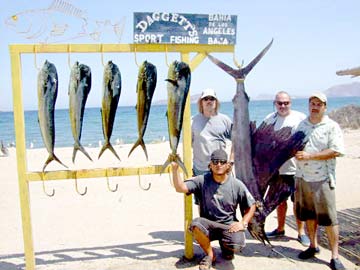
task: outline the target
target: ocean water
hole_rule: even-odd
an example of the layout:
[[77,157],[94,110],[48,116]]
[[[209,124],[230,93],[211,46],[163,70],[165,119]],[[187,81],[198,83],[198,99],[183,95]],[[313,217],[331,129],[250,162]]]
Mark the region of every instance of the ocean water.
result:
[[[135,106],[120,106],[117,111],[111,141],[114,145],[126,143],[127,144],[133,144],[138,137],[137,126],[137,122]],[[166,105],[153,105],[151,108],[149,119],[144,139],[145,143],[150,143],[168,140],[168,135],[166,113]],[[99,147],[99,142],[103,142],[103,139],[100,108],[86,108],[84,116],[83,127],[81,141],[84,146],[89,147]],[[60,109],[55,111],[55,147],[68,147],[73,145],[73,137],[72,137],[68,109]],[[24,111],[25,123],[25,136],[27,148],[40,148],[44,147],[41,136],[37,118],[37,111]],[[15,145],[15,134],[13,112],[0,112],[0,139],[8,146]],[[255,121],[259,125],[264,117],[269,113],[275,110],[271,100],[255,100],[249,102],[249,108],[250,120]],[[328,99],[328,112],[341,107],[351,104],[360,105],[360,97],[339,97]],[[307,99],[293,99],[292,109],[308,114],[308,103]],[[232,102],[222,102],[220,108],[220,112],[227,114],[232,120],[233,110],[233,106]],[[197,114],[197,104],[191,104],[191,115]]]

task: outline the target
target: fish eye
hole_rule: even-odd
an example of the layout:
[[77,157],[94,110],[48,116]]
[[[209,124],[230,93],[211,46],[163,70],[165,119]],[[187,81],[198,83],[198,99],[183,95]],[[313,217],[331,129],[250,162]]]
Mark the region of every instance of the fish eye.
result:
[[18,19],[19,18],[15,15],[14,14],[11,18],[13,19],[11,20],[17,21]]

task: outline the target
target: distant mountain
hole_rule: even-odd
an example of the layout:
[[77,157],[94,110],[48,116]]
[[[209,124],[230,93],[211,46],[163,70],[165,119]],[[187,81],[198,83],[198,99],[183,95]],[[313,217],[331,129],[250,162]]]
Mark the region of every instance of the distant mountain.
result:
[[[337,85],[331,87],[326,90],[322,91],[329,97],[343,97],[356,96],[360,96],[360,82],[352,82],[354,83]],[[254,97],[252,97],[252,100],[271,100],[274,98],[274,94],[259,94],[258,96]],[[167,104],[167,99],[164,99],[151,102],[155,105],[162,105]],[[199,98],[201,94],[195,94],[190,97],[191,103],[196,103]],[[308,95],[291,95],[292,99],[303,98],[308,98]]]
[[[331,87],[326,90],[322,91],[329,97],[343,97],[356,96],[360,96],[360,82],[352,82],[354,83],[337,85]],[[270,100],[274,98],[273,94],[261,94],[253,98],[255,100]],[[306,98],[309,96],[307,95],[291,95],[292,99],[302,98]]]
[[324,91],[327,96],[330,97],[341,97],[356,96],[360,96],[360,82],[354,82],[350,84],[347,84],[338,85],[331,87],[325,91]]

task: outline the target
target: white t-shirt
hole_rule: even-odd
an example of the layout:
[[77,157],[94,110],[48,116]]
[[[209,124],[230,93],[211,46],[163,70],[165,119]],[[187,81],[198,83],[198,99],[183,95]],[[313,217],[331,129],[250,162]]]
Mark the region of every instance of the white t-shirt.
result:
[[[275,122],[274,129],[278,130],[284,127],[291,127],[294,132],[297,127],[302,120],[306,119],[306,115],[300,112],[291,109],[289,115],[285,116],[286,117],[281,116],[276,112],[274,112],[266,116],[263,122],[267,123],[268,124],[274,124]],[[296,171],[296,163],[294,158],[292,158],[287,161],[280,167],[279,172],[282,175],[295,175]]]

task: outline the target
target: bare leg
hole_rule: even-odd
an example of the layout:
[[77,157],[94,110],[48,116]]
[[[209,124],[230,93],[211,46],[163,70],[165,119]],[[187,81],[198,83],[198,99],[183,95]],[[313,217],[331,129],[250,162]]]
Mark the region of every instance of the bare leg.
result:
[[298,235],[306,235],[305,228],[305,222],[299,220],[296,216],[296,209],[295,211],[296,205],[294,201],[293,206],[293,210],[296,221],[298,233]]
[[213,260],[214,262],[215,258],[212,247],[211,246],[210,240],[199,228],[195,227],[193,229],[193,234],[194,238],[207,255],[212,258],[212,262]]
[[287,200],[284,201],[278,205],[277,210],[276,208],[277,212],[278,228],[277,227],[278,232],[284,231],[285,223],[287,208]]
[[338,245],[339,233],[339,229],[338,225],[334,225],[336,226],[326,226],[325,229],[327,234],[330,247],[332,253],[332,257],[333,259],[338,258]]
[[310,241],[310,247],[315,248],[318,246],[317,239],[317,227],[318,225],[316,220],[308,220],[307,219],[306,224],[308,230]]

